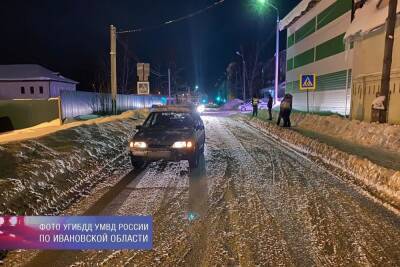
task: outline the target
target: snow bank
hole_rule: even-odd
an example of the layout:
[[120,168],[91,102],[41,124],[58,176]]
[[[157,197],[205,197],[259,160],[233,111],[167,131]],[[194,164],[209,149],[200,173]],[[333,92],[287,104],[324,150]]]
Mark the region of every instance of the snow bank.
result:
[[239,105],[243,103],[243,100],[238,99],[234,99],[229,101],[221,107],[220,110],[236,110],[238,109]]
[[254,126],[261,129],[277,140],[304,153],[321,160],[325,164],[343,172],[343,176],[347,176],[360,186],[364,188],[373,195],[386,201],[398,209],[400,209],[400,173],[377,165],[366,159],[361,158],[357,156],[348,154],[339,150],[310,138],[304,136],[294,131],[281,128],[273,124],[262,121],[258,119],[254,119],[249,122]]
[[350,120],[337,116],[321,116],[309,114],[293,113],[291,117],[294,126],[326,135],[338,138],[341,138],[351,142],[366,146],[383,148],[395,152],[400,152],[400,125],[394,125],[374,123],[362,122],[354,120]]
[[25,140],[35,138],[41,137],[59,131],[64,130],[83,125],[89,125],[102,123],[109,122],[117,120],[126,119],[133,116],[145,116],[148,112],[145,110],[137,110],[133,111],[127,111],[119,115],[114,116],[102,117],[90,120],[84,121],[76,121],[62,125],[61,126],[58,119],[50,122],[46,122],[29,128],[8,132],[0,135],[0,144],[4,144],[6,143]]
[[146,111],[133,111],[117,116],[97,119],[90,121],[76,123],[57,129],[51,134],[47,132],[40,138],[5,144],[0,145],[0,188],[2,193],[0,197],[0,214],[38,215],[57,214],[71,204],[74,200],[87,193],[89,189],[108,176],[107,172],[111,171],[114,163],[126,157],[126,150],[129,137],[134,133],[135,125],[142,123]]

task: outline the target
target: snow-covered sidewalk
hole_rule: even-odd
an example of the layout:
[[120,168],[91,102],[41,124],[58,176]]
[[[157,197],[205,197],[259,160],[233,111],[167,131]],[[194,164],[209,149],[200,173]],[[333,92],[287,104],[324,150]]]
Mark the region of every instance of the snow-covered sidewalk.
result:
[[335,115],[329,116],[321,116],[313,114],[300,113],[294,112],[291,117],[292,123],[294,126],[300,128],[337,138],[345,140],[359,145],[398,152],[400,151],[400,125],[396,125],[373,123],[363,122],[355,120],[349,120]]
[[400,171],[393,169],[384,167],[377,164],[366,158],[358,153],[350,153],[332,145],[332,143],[328,144],[316,139],[308,137],[296,131],[277,127],[275,123],[268,122],[258,119],[253,119],[247,116],[241,116],[237,118],[249,123],[255,127],[264,131],[269,135],[274,137],[285,145],[293,148],[305,154],[320,160],[322,163],[335,168],[348,175],[350,179],[354,179],[354,183],[362,187],[375,196],[389,203],[400,210]]

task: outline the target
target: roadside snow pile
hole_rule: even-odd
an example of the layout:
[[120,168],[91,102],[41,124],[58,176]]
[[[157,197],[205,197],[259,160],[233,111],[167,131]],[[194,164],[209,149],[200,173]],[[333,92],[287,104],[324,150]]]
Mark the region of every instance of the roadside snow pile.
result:
[[340,138],[362,145],[378,147],[384,148],[396,152],[400,152],[400,125],[394,125],[374,123],[362,122],[354,120],[349,120],[336,116],[322,116],[307,114],[294,113],[292,116],[294,124],[298,127],[335,137]]
[[239,106],[239,105],[243,103],[243,100],[238,99],[234,99],[229,101],[220,108],[222,110],[237,110]]
[[58,119],[53,121],[40,124],[32,127],[0,134],[0,144],[2,144],[35,138],[39,137],[60,131],[83,125],[90,125],[108,122],[125,119],[132,117],[142,117],[147,115],[147,111],[145,109],[141,110],[127,111],[119,115],[113,116],[101,117],[94,119],[83,121],[75,121],[61,125],[60,124]]
[[134,126],[141,123],[144,115],[143,111],[127,112],[123,115],[86,122],[76,127],[72,127],[49,134],[37,139],[32,139],[21,142],[16,142],[0,145],[0,188],[2,193],[0,197],[0,214],[36,215],[57,214],[65,208],[77,198],[85,193],[102,179],[101,171],[113,163],[114,159],[126,155],[127,141],[134,132]]
[[348,176],[355,178],[354,182],[368,191],[372,194],[386,201],[398,209],[400,209],[400,173],[377,165],[365,159],[343,152],[325,144],[304,136],[294,131],[277,127],[276,125],[262,121],[258,119],[249,120],[246,118],[252,125],[264,131],[269,135],[275,138],[277,141],[282,142],[286,145],[318,159],[322,160],[322,163],[332,166],[341,171]]

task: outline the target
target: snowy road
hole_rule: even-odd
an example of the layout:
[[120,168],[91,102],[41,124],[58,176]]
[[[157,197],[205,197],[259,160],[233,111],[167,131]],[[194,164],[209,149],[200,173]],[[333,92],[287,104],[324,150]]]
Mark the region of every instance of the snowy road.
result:
[[133,265],[144,266],[159,265],[168,266],[185,265],[189,266],[232,265],[252,266],[256,265],[317,266],[359,265],[400,266],[400,217],[373,201],[351,184],[336,177],[300,155],[284,147],[243,122],[228,117],[204,116],[207,138],[205,158],[200,169],[189,175],[187,163],[153,163],[140,173],[130,173],[115,195],[103,201],[104,208],[99,214],[136,215],[154,215],[154,249],[150,251],[125,251],[41,252],[30,262],[28,266],[44,266],[50,263],[54,266],[93,266],[100,264],[107,266],[126,266]]

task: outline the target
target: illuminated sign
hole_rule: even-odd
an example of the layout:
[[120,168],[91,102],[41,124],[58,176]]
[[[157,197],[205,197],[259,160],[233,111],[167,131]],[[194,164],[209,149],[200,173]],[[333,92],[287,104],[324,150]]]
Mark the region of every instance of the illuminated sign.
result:
[[299,82],[299,86],[300,90],[316,90],[317,88],[317,78],[316,74],[301,74],[300,77]]

